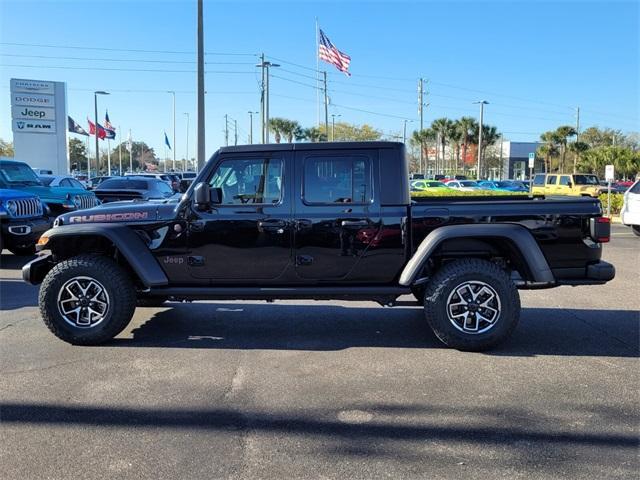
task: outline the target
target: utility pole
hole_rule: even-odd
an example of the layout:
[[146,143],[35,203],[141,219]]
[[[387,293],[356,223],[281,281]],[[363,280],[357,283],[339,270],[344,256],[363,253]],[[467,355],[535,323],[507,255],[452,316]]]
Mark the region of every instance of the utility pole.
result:
[[260,103],[261,127],[261,143],[264,144],[266,143],[265,118],[265,68],[264,53],[262,53],[260,57],[260,62],[259,66],[261,67],[261,81],[260,88],[261,92]]
[[331,137],[331,141],[335,141],[335,118],[337,117],[341,117],[341,115],[339,114],[331,114],[332,120]]
[[476,102],[472,102],[475,104],[480,104],[479,132],[478,148],[477,165],[477,180],[480,180],[481,172],[482,147],[483,122],[483,110],[484,106],[490,102],[483,100]]
[[249,111],[250,120],[249,137],[248,139],[249,143],[249,144],[253,144],[253,114],[257,114],[259,112]]
[[186,153],[185,160],[183,166],[183,171],[187,171],[188,162],[189,150],[189,123],[190,117],[188,112],[184,112],[183,114],[186,115],[187,119],[186,138]]
[[229,136],[228,127],[228,115],[226,114],[224,115],[225,123],[225,131],[224,129],[225,137],[225,146],[228,146],[228,134]]
[[269,143],[269,67],[279,67],[280,65],[264,60],[264,54],[261,54],[261,62],[255,66],[262,68],[262,77],[261,100],[262,124],[262,143]]
[[[408,119],[404,119],[403,122],[403,143],[406,144],[406,131]],[[419,149],[422,150],[422,148]]]
[[236,145],[237,147],[238,141],[237,122],[237,120],[234,119],[234,145]]
[[[576,107],[576,143],[580,142],[579,141],[580,129],[580,107]],[[577,170],[577,164],[579,157],[579,151],[576,147],[575,155],[574,158],[573,173],[576,174]]]
[[197,0],[197,92],[197,156],[198,172],[204,167],[206,151],[205,146],[205,108],[204,97],[205,93],[204,70],[204,49],[203,26],[203,0]]
[[[499,177],[501,179],[503,179],[504,170],[503,159],[503,144],[504,142],[503,135],[501,132],[500,137],[500,163],[501,173]],[[508,173],[508,167],[507,169],[507,176],[504,178],[509,178]]]
[[323,73],[324,94],[324,98],[325,128],[325,132],[328,138],[328,101],[327,80],[327,74],[326,69]]
[[[418,84],[418,110],[420,121],[420,130],[422,133],[423,127],[423,93],[423,78],[420,78]],[[423,169],[424,155],[424,150],[423,145],[420,145],[420,169],[421,173],[426,173],[426,169]]]

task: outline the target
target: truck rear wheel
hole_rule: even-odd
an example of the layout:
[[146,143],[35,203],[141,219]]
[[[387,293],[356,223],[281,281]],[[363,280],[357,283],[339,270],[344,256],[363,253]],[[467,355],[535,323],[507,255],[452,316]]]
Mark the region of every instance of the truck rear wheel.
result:
[[136,293],[133,283],[125,271],[110,258],[98,256],[82,255],[58,263],[46,276],[41,286],[39,296],[39,305],[44,324],[59,338],[74,345],[97,345],[112,339],[126,327],[132,318],[136,304]]
[[470,258],[453,261],[441,268],[432,278],[427,286],[424,301],[426,319],[438,339],[450,347],[466,351],[481,351],[495,346],[506,339],[516,327],[520,317],[520,301],[517,289],[505,271],[493,263],[485,260]]

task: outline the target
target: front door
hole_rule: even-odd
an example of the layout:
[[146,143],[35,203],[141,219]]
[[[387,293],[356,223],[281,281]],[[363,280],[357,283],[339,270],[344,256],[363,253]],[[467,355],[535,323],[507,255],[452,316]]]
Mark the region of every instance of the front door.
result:
[[222,192],[222,202],[207,212],[194,211],[195,217],[189,226],[189,241],[190,251],[187,259],[192,276],[196,278],[209,278],[214,284],[233,283],[255,283],[262,280],[274,280],[282,275],[292,260],[291,193],[286,179],[290,176],[291,163],[289,152],[264,152],[260,154],[230,154],[221,156],[208,181],[211,187],[220,188]]
[[337,279],[358,281],[372,277],[366,273],[366,251],[377,237],[382,226],[379,201],[375,199],[373,170],[378,154],[376,150],[362,150],[354,151],[337,149],[321,151],[297,151],[295,161],[296,177],[294,210],[295,226],[295,266],[297,276],[304,281],[333,281]]

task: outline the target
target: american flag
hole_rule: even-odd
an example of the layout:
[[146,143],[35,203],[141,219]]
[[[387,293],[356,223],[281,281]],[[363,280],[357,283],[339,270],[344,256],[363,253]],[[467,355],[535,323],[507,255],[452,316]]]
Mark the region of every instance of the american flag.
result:
[[105,118],[104,127],[108,129],[115,130],[109,119],[108,112],[109,111],[105,111]]
[[335,66],[339,70],[348,76],[352,76],[348,70],[351,59],[348,55],[338,50],[321,29],[319,29],[319,50],[318,54],[320,59]]

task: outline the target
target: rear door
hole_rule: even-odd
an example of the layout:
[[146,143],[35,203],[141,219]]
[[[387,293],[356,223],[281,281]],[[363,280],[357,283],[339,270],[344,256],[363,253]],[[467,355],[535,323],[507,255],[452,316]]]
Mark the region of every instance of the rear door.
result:
[[381,228],[380,205],[375,195],[374,170],[378,156],[377,150],[337,150],[297,151],[295,161],[296,177],[294,211],[295,227],[294,253],[296,274],[304,282],[343,280],[364,278],[359,274],[367,269],[366,253],[369,245],[377,237]]
[[545,192],[549,195],[555,195],[557,192],[556,185],[558,176],[556,175],[547,175],[546,180],[545,188]]
[[276,279],[284,273],[291,260],[292,235],[291,220],[291,192],[286,180],[290,175],[290,152],[262,152],[258,153],[232,153],[222,156],[208,181],[211,186],[222,190],[222,204],[213,206],[210,212],[193,211],[196,217],[189,225],[189,242],[190,252],[187,260],[192,276],[196,278],[206,278],[217,284],[226,282],[255,284],[255,281]]

